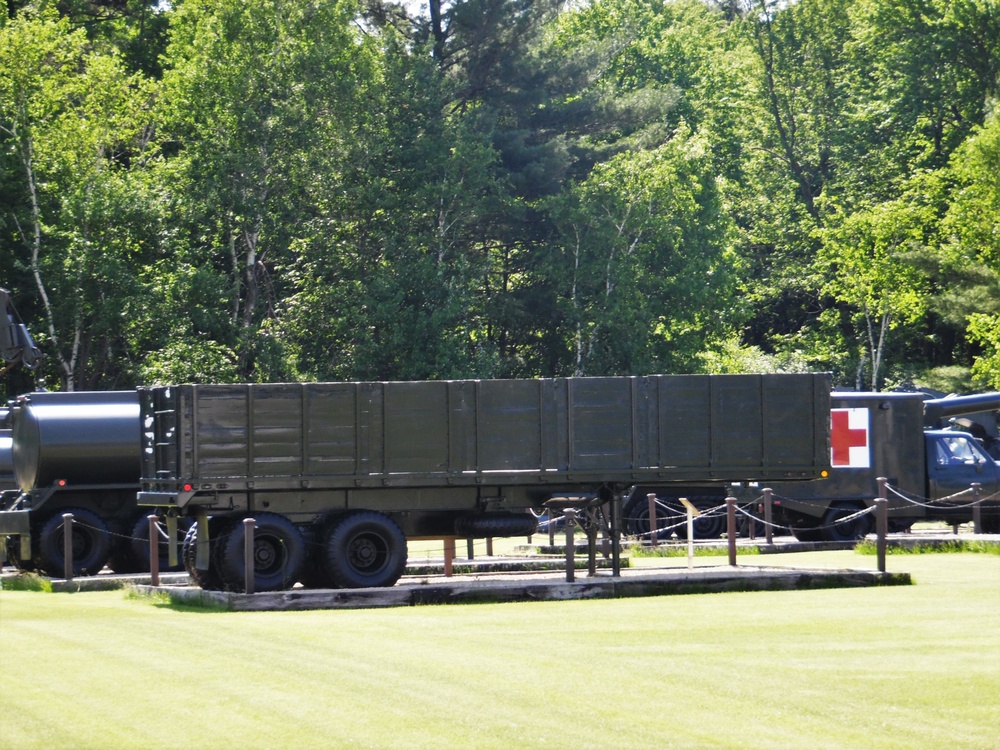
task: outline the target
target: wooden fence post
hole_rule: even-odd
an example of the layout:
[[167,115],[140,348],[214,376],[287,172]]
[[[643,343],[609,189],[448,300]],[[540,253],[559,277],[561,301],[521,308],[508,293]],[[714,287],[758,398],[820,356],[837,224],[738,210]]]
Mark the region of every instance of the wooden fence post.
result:
[[981,502],[980,497],[981,483],[976,482],[971,484],[973,496],[973,533],[977,535],[982,534],[981,511]]
[[658,526],[656,510],[656,504],[657,496],[653,493],[649,493],[647,496],[648,503],[649,523],[650,536],[651,546],[658,546]]
[[575,510],[567,507],[564,511],[566,540],[566,582],[573,582],[575,579],[575,541],[574,537],[575,527]]
[[727,515],[727,535],[728,549],[729,565],[734,567],[737,565],[736,558],[736,497],[726,497]]
[[244,543],[244,557],[245,593],[251,595],[255,593],[254,554],[254,541],[255,519],[251,518],[247,518],[243,520]]
[[72,513],[63,513],[63,525],[64,580],[69,581],[73,579],[73,543],[72,536],[74,517]]
[[151,586],[156,587],[160,586],[159,567],[158,538],[158,532],[157,517],[154,513],[147,516],[148,528],[148,545],[151,580]]
[[888,520],[887,478],[878,476],[879,498],[875,500],[876,510],[876,526],[878,570],[882,573],[886,572],[886,563]]
[[773,494],[771,488],[764,488],[763,493],[764,512],[765,538],[767,544],[770,545],[773,543],[773,530],[772,526],[773,512]]

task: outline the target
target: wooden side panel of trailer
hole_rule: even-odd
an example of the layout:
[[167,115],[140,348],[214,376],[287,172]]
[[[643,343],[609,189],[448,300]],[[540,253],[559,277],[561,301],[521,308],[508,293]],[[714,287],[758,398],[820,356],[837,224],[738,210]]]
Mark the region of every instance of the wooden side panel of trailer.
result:
[[275,479],[302,486],[310,481],[347,487],[379,481],[420,486],[481,482],[638,481],[682,479],[747,479],[785,476],[812,477],[827,464],[829,453],[829,376],[816,375],[692,375],[511,380],[212,385],[188,385],[142,389],[143,417],[146,425],[143,475],[147,483],[159,480],[209,481]]

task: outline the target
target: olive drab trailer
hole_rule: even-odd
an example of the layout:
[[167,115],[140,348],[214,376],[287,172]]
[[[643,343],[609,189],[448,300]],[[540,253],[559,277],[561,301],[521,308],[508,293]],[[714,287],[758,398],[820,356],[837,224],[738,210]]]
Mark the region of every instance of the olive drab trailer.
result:
[[781,375],[668,376],[490,380],[162,386],[140,389],[142,436],[142,486],[138,504],[198,520],[184,541],[183,558],[188,571],[203,588],[237,587],[244,579],[242,535],[236,532],[244,518],[255,518],[253,582],[257,591],[285,588],[295,583],[336,587],[393,585],[405,566],[407,537],[525,536],[536,528],[531,509],[564,496],[617,502],[627,488],[638,483],[666,484],[698,478],[715,482],[807,480],[816,478],[829,466],[829,375],[822,374]]

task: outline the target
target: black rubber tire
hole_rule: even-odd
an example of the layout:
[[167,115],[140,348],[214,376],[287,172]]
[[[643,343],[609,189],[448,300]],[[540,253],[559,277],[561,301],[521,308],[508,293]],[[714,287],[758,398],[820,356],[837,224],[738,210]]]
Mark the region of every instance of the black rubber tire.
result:
[[215,559],[215,553],[220,536],[226,533],[228,518],[209,518],[209,568],[205,570],[196,568],[196,553],[198,524],[193,524],[187,531],[182,545],[181,560],[184,568],[193,582],[201,588],[207,590],[222,590],[224,586]]
[[[306,556],[305,540],[297,527],[287,517],[274,513],[255,513],[254,548],[254,592],[276,591],[291,588],[301,576]],[[245,540],[241,516],[233,525],[229,534],[219,541],[218,555],[219,569],[222,579],[227,588],[234,591],[245,591],[245,567],[244,562]]]
[[[148,513],[142,513],[135,519],[130,530],[130,538],[128,542],[128,556],[131,560],[136,572],[149,572],[149,538]],[[183,562],[179,560],[176,566],[169,566],[169,546],[165,537],[166,525],[162,518],[157,521],[162,533],[158,546],[159,556],[159,572],[166,572],[184,570]],[[188,519],[178,519],[178,532],[179,541],[183,543],[191,523]]]
[[41,526],[38,537],[38,547],[35,562],[38,570],[51,577],[62,577],[64,573],[64,513],[72,513],[74,517],[73,532],[73,562],[72,567],[74,575],[93,575],[99,572],[107,563],[111,550],[111,536],[106,522],[95,513],[85,508],[67,508],[47,519]]
[[373,511],[357,511],[336,519],[328,528],[323,542],[322,557],[323,566],[329,578],[337,588],[387,587],[394,585],[406,568],[407,548],[405,536],[397,524],[387,516]]
[[981,529],[984,534],[1000,534],[1000,512],[995,513],[984,513],[981,517]]
[[538,528],[538,519],[530,513],[513,514],[509,513],[486,513],[474,515],[462,516],[456,519],[455,524],[456,535],[463,538],[490,537],[510,537],[529,536],[535,534]]
[[846,523],[837,523],[838,519],[855,514],[864,508],[855,505],[839,503],[831,505],[824,515],[821,530],[822,540],[830,542],[850,542],[863,540],[874,528],[874,520],[872,514],[866,514]]

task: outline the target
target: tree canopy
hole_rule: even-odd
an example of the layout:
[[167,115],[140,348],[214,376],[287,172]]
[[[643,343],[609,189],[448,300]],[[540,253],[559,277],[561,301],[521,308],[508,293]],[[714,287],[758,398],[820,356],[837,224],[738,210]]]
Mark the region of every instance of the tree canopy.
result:
[[[839,386],[878,389],[914,384],[950,391],[1000,387],[1000,124],[994,110],[1000,82],[1000,4],[994,0],[429,0],[421,6],[384,0],[194,0],[121,2],[14,0],[0,25],[0,277],[46,356],[43,380],[52,389],[124,388],[159,382],[452,378],[829,369]],[[27,374],[13,372],[0,385],[7,398],[31,386]]]

